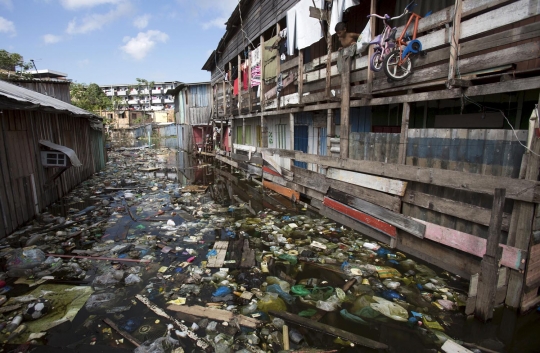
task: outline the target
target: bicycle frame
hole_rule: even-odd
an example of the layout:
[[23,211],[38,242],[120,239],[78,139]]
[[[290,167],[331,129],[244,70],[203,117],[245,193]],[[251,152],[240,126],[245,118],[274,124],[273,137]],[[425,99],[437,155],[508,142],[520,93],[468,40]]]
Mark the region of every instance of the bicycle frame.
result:
[[411,12],[411,15],[400,36],[396,41],[396,46],[400,52],[400,59],[398,65],[402,65],[411,54],[407,54],[404,58],[402,57],[403,47],[407,46],[408,41],[404,40],[408,29],[412,22],[414,21],[412,40],[415,40],[417,35],[419,19],[423,18],[419,15]]

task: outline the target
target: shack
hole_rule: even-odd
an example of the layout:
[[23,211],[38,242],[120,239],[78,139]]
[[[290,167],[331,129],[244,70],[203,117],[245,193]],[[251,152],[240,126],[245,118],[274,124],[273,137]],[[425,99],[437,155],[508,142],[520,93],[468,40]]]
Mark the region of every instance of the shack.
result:
[[56,201],[76,186],[104,167],[106,160],[104,147],[102,118],[63,101],[0,80],[0,144],[2,148],[0,152],[0,238],[7,236],[25,223],[41,213],[43,209]]
[[[369,33],[369,40],[384,31],[382,21],[374,18],[368,22],[367,14],[398,16],[409,2],[400,0],[381,1],[242,0],[227,21],[225,34],[204,65],[202,70],[210,71],[213,94],[213,117],[216,127],[222,121],[230,121],[233,147],[229,153],[223,146],[216,158],[232,167],[241,169],[265,186],[290,197],[298,197],[323,215],[465,278],[471,279],[470,310],[502,303],[525,312],[540,302],[540,270],[539,175],[538,106],[540,91],[540,2],[533,0],[463,0],[423,1],[413,11],[421,16],[416,37],[421,43],[422,51],[412,61],[412,74],[402,80],[389,79],[383,70],[375,71],[370,63],[375,46],[364,49],[360,42],[342,50],[334,29],[338,21],[347,22],[348,32]],[[489,225],[500,197],[494,197],[496,189],[506,189],[500,212],[501,225]],[[409,14],[395,24],[397,37],[402,33]],[[495,253],[487,246],[494,231]],[[496,275],[487,281],[489,270]]]

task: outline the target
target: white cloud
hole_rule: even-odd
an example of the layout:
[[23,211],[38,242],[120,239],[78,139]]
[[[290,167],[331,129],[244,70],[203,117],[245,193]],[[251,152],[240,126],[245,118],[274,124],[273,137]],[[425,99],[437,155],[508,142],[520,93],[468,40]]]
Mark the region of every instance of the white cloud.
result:
[[193,11],[199,16],[208,18],[212,18],[210,20],[201,22],[203,29],[208,29],[214,27],[221,28],[225,28],[225,23],[228,19],[237,5],[238,5],[238,0],[222,0],[218,1],[214,0],[199,0],[195,1],[189,0],[176,0],[182,6],[190,6]]
[[128,3],[119,3],[117,7],[108,12],[104,14],[96,14],[98,13],[91,14],[83,18],[79,23],[76,18],[69,22],[66,32],[69,34],[82,34],[94,31],[100,29],[107,24],[112,22],[121,17],[128,14],[132,11],[132,6]]
[[46,34],[43,36],[43,40],[45,44],[53,44],[58,42],[62,40],[62,37],[60,36],[55,35],[51,34]]
[[0,0],[0,5],[2,5],[9,10],[13,10],[13,4],[11,0]]
[[16,31],[15,26],[13,22],[6,19],[2,17],[0,17],[0,33],[6,33],[10,35],[10,36],[14,36],[16,35]]
[[149,30],[146,32],[139,32],[136,37],[124,37],[123,42],[126,43],[125,45],[120,47],[124,52],[130,55],[137,60],[141,60],[153,49],[157,42],[165,43],[169,37],[167,34],[157,30]]
[[77,10],[83,8],[89,8],[100,5],[107,4],[118,4],[124,1],[125,0],[60,0],[60,2],[64,8],[65,8],[69,10]]
[[227,22],[228,18],[224,17],[219,17],[209,21],[202,24],[203,29],[208,29],[214,27],[221,28],[225,28],[225,23]]
[[149,14],[144,14],[146,15],[139,16],[134,19],[133,24],[136,28],[143,29],[147,27],[149,22],[150,16]]

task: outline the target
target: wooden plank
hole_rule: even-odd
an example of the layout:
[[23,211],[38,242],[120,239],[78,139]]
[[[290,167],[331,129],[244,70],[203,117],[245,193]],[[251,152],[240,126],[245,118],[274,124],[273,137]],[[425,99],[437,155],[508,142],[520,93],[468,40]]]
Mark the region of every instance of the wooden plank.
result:
[[410,105],[408,102],[404,102],[403,105],[402,120],[400,136],[400,139],[397,164],[405,164],[406,160],[406,155],[408,135],[409,125],[410,109]]
[[343,59],[341,71],[341,125],[340,138],[340,158],[349,158],[349,137],[351,128],[349,122],[350,100],[350,79],[351,57],[347,52],[347,48],[343,49]]
[[442,186],[492,195],[495,188],[500,187],[506,187],[507,191],[507,198],[532,202],[540,202],[540,185],[537,181],[515,179],[503,177],[499,177],[447,170],[420,167],[367,161],[361,161],[349,159],[339,159],[328,156],[322,156],[295,152],[294,158],[296,161],[319,164],[335,168],[341,168],[361,173],[377,175],[384,175],[385,177],[419,182],[429,184]]
[[475,308],[475,315],[485,322],[493,317],[493,311],[495,304],[495,298],[497,289],[498,275],[498,263],[502,252],[498,246],[501,240],[501,229],[502,217],[505,200],[505,189],[496,189],[495,191],[489,228],[485,251],[481,265],[481,272],[479,278]]
[[295,201],[300,199],[300,195],[298,192],[286,187],[281,186],[265,180],[263,180],[263,185],[264,187],[274,191],[290,199],[295,200]]
[[329,186],[329,182],[323,174],[322,174],[305,169],[293,166],[292,169],[293,175],[294,173],[293,181],[299,184],[324,194],[328,191]]
[[[329,168],[327,172],[327,178],[333,179],[349,183],[371,189],[399,196],[403,196],[407,187],[407,183],[399,180],[394,180],[382,177],[344,170],[333,168]],[[325,161],[321,161],[321,164],[326,165]],[[320,157],[325,160],[328,158]],[[363,163],[366,161],[360,161]]]
[[209,257],[207,265],[207,267],[211,268],[222,267],[227,253],[228,245],[229,245],[228,241],[216,241],[212,249],[217,251],[217,255],[215,256]]
[[[435,196],[417,191],[408,189],[403,198],[403,202],[414,205],[448,215],[483,225],[488,226],[491,215],[489,210],[485,208],[469,204]],[[504,212],[501,229],[508,232],[510,215]]]
[[362,346],[373,349],[388,349],[387,345],[334,327],[329,325],[324,324],[287,312],[280,312],[270,311],[269,314],[280,318],[286,321],[294,323],[312,330],[333,336],[338,337]]
[[473,353],[473,352],[456,343],[456,342],[450,339],[447,339],[441,348],[444,352],[449,353]]
[[221,322],[226,322],[230,323],[234,319],[236,319],[239,325],[255,329],[262,324],[262,322],[254,318],[246,316],[240,314],[236,315],[229,311],[225,310],[195,305],[188,306],[180,305],[170,305],[166,308],[169,310],[198,317],[202,317]]
[[424,224],[415,221],[411,218],[395,212],[390,211],[384,208],[339,191],[330,188],[327,196],[347,205],[352,207],[394,226],[418,237],[423,239],[426,228]]
[[352,184],[336,180],[332,180],[331,185],[333,189],[348,193],[351,195],[366,201],[380,206],[395,212],[400,212],[401,208],[401,201],[399,197],[391,195]]
[[341,224],[355,230],[364,235],[376,240],[385,243],[389,245],[391,237],[370,227],[331,208],[324,205],[324,203],[321,203],[320,214]]
[[230,160],[229,158],[218,155],[215,156],[216,159],[232,166],[236,168],[238,168],[239,167],[237,162]]
[[357,210],[344,204],[327,197],[324,197],[323,203],[325,206],[342,213],[347,216],[352,218],[389,236],[393,237],[397,237],[397,232],[396,227],[380,220],[367,214]]
[[[413,218],[417,221],[426,225],[425,238],[436,242],[465,252],[482,258],[486,252],[487,240],[476,236],[444,227],[428,222],[419,219]],[[502,247],[502,256],[500,261],[501,265],[514,269],[522,269],[527,255],[527,251],[506,245],[500,243],[498,247]]]

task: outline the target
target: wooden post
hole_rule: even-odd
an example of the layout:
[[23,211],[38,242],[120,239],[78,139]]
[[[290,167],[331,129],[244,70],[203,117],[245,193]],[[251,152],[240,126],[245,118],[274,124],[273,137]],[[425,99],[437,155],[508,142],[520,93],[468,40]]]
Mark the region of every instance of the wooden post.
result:
[[264,48],[265,42],[264,37],[262,34],[260,37],[261,62],[260,65],[261,66],[260,71],[260,99],[261,111],[264,111],[265,101],[265,86],[263,76],[264,78],[264,73],[265,69],[263,61]]
[[238,83],[238,115],[241,115],[242,113],[242,97],[241,68],[241,55],[239,55],[237,56],[238,64],[237,70],[238,74],[238,79],[237,77]]
[[[294,124],[295,122],[294,115],[293,113],[289,113],[289,131],[290,135],[289,139],[290,145],[290,150],[293,151],[295,150],[294,145],[294,140],[295,128]],[[290,170],[292,171],[293,168],[291,167],[294,165],[294,161],[292,158],[290,161]]]
[[408,131],[410,112],[410,103],[406,102],[403,104],[402,121],[400,137],[400,142],[398,156],[398,164],[406,164],[406,154],[408,135]]
[[236,134],[235,123],[235,119],[233,118],[231,118],[231,139],[229,147],[232,149],[233,143],[235,143]]
[[501,241],[501,233],[502,217],[505,200],[506,189],[495,189],[492,208],[491,217],[488,230],[488,236],[485,255],[483,257],[481,264],[481,272],[479,277],[477,294],[475,311],[475,315],[483,321],[487,321],[493,317],[493,313],[498,277],[498,265],[502,252],[502,248],[498,246]]
[[[278,50],[276,55],[277,55],[276,75],[276,85],[277,85],[281,71],[280,59],[279,50]],[[276,93],[276,105],[278,111],[280,108],[280,95]],[[279,23],[277,23],[276,26],[276,32],[278,36],[281,29]]]
[[451,36],[450,51],[450,56],[448,77],[447,86],[449,87],[451,86],[451,82],[455,77],[459,54],[459,42],[461,27],[462,1],[463,0],[455,0],[455,15],[454,19],[453,32]]
[[299,104],[302,104],[303,96],[303,70],[304,72],[303,63],[303,50],[301,49],[299,50],[298,59],[298,76],[297,78],[298,82],[298,86]]
[[247,66],[248,84],[248,95],[249,113],[253,112],[252,111],[252,96],[251,77],[251,62],[250,57],[251,59],[251,52],[252,51],[248,50],[248,58],[247,58],[249,65]]
[[349,52],[347,48],[343,49],[343,58],[341,78],[341,120],[340,143],[340,158],[348,158],[349,146],[349,136],[350,130],[349,121],[350,99],[350,74],[351,58]]
[[[367,66],[367,90],[368,94],[372,94],[372,88],[374,76],[374,73],[369,64]],[[374,18],[373,17],[370,21],[371,32],[372,36],[375,35],[376,31],[376,22]],[[376,8],[376,0],[371,0],[370,7],[370,14],[374,14],[377,13]],[[372,57],[374,50],[374,46],[370,45],[368,51],[368,62],[371,57]],[[342,95],[343,97],[343,93],[342,91]]]
[[240,143],[245,144],[246,144],[245,131],[245,120],[246,119],[242,118],[242,142]]
[[331,66],[332,44],[332,36],[330,33],[330,22],[332,9],[327,10],[326,20],[326,24],[327,28],[325,37],[326,37],[327,50],[326,69],[325,96],[328,100],[330,97],[331,75]]
[[222,95],[223,103],[223,116],[226,117],[227,111],[227,102],[226,85],[225,78],[224,78],[222,86],[223,90],[223,97]]
[[327,134],[326,139],[327,151],[326,155],[331,155],[330,151],[331,145],[330,138],[334,136],[334,126],[335,126],[333,122],[333,113],[332,109],[327,109]]
[[[514,203],[510,224],[507,245],[515,247],[520,249],[529,250],[531,237],[533,230],[533,222],[535,210],[535,204],[516,200]],[[519,308],[522,304],[522,298],[524,291],[524,274],[515,270],[511,270],[508,282],[508,289],[505,304],[513,308]],[[520,174],[524,170],[524,179],[537,180],[539,175],[540,161],[536,156],[526,156],[531,153],[527,151],[523,158]],[[533,137],[530,148],[536,154],[540,154],[540,142],[538,138]]]
[[220,149],[223,150],[224,150],[224,146],[225,146],[223,138],[224,136],[224,128],[223,121],[224,117],[221,118],[220,131]]
[[261,57],[261,66],[260,73],[261,71],[260,90],[260,97],[261,119],[261,130],[262,148],[268,148],[268,128],[265,115],[264,114],[265,108],[264,85],[263,74],[264,76],[264,66],[262,60],[262,51],[264,48],[264,36],[260,35]]

